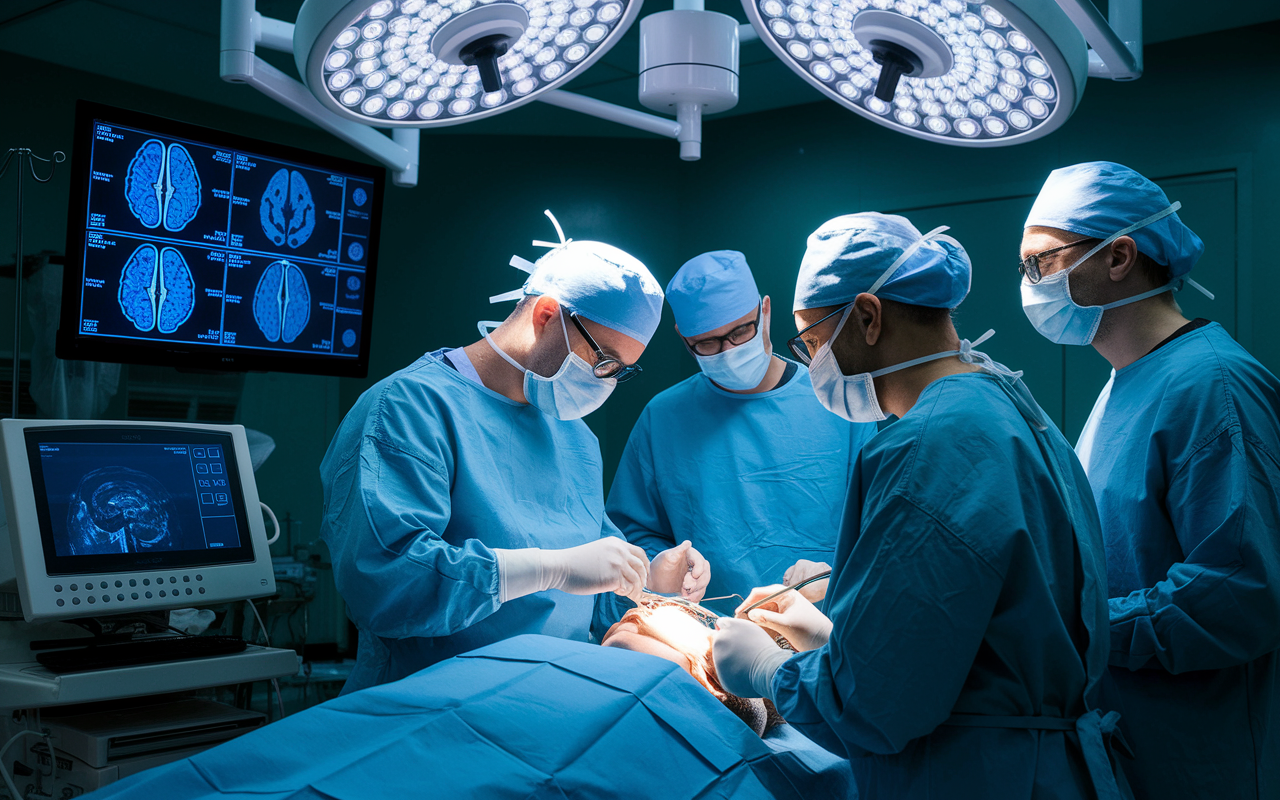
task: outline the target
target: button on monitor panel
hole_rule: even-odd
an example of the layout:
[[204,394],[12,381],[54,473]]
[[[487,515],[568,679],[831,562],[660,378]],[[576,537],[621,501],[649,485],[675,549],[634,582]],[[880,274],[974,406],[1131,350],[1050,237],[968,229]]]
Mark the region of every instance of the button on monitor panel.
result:
[[348,375],[365,375],[383,169],[107,107],[82,102],[78,107],[73,186],[59,352],[70,357],[237,369],[262,369]]

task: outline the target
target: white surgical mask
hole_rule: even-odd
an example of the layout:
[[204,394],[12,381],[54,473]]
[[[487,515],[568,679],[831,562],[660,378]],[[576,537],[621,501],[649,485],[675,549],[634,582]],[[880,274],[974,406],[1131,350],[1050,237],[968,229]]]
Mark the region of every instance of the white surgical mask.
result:
[[1055,344],[1076,345],[1090,345],[1097,333],[1104,311],[1130,304],[1167,292],[1179,289],[1184,280],[1213,300],[1213,295],[1197,283],[1188,278],[1173,281],[1164,286],[1104,305],[1080,306],[1070,297],[1069,274],[1090,257],[1120,237],[1147,226],[1177,211],[1181,202],[1175,202],[1167,208],[1111,235],[1092,248],[1070,266],[1033,284],[1024,277],[1021,283],[1021,293],[1024,312],[1037,331]]
[[809,369],[810,377],[815,393],[822,405],[830,411],[851,422],[878,422],[886,419],[877,397],[873,379],[918,365],[955,356],[965,363],[978,363],[988,372],[1017,379],[1022,373],[1013,373],[972,348],[984,342],[995,333],[989,330],[973,342],[962,340],[958,350],[942,352],[921,357],[875,371],[846,376],[842,373],[832,350],[832,344],[838,336],[853,308],[851,303],[841,317],[834,334],[820,348]]
[[616,386],[616,378],[600,378],[595,375],[591,365],[574,353],[568,339],[563,313],[560,318],[568,354],[561,366],[553,376],[547,377],[539,375],[525,368],[503,351],[490,337],[489,330],[500,326],[500,322],[484,321],[477,323],[480,333],[499,355],[513,366],[525,372],[523,389],[526,400],[541,411],[559,420],[575,420],[586,416],[603,405]]
[[768,322],[767,317],[763,317],[752,339],[740,345],[731,347],[711,356],[694,355],[702,372],[718,385],[728,390],[743,391],[754,388],[759,385],[766,375],[772,359],[771,353],[764,345],[764,329]]

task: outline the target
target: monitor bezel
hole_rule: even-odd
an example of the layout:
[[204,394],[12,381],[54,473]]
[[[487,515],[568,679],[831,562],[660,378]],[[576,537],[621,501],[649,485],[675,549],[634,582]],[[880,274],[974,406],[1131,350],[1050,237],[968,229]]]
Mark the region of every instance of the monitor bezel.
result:
[[[56,356],[67,359],[169,366],[190,370],[281,372],[364,378],[368,373],[386,168],[139,112],[78,99],[71,156],[70,189],[61,311],[56,341]],[[87,200],[91,176],[90,157],[94,125],[98,121],[245,151],[271,158],[292,161],[368,179],[374,182],[370,210],[371,222],[365,273],[365,302],[362,315],[360,353],[353,358],[324,354],[258,351],[228,345],[139,340],[79,333],[79,299],[84,270],[83,256],[87,231]]]
[[[254,561],[254,554],[232,434],[177,428],[131,426],[123,429],[98,426],[87,428],[61,426],[55,428],[29,427],[23,431],[47,574],[51,577],[79,577],[84,575],[167,570],[190,567],[210,567]],[[225,473],[241,545],[235,548],[93,555],[58,555],[39,448],[41,444],[61,443],[137,443],[197,446],[204,445],[221,445],[227,466]]]

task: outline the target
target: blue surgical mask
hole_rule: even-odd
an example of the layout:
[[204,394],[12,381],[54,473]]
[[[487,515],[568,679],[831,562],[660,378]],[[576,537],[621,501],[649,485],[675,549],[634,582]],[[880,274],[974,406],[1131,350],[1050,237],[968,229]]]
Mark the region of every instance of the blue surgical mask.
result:
[[[1079,306],[1070,294],[1069,274],[1082,263],[1118,238],[1151,224],[1177,211],[1181,202],[1176,202],[1167,208],[1111,235],[1091,249],[1069,267],[1034,284],[1024,278],[1020,285],[1024,312],[1037,331],[1055,344],[1090,345],[1097,333],[1104,311],[1137,302],[1181,287],[1182,279],[1173,281],[1161,287],[1105,305]],[[1212,299],[1213,295],[1187,277],[1186,281]]]
[[498,327],[501,323],[489,321],[478,322],[480,333],[497,353],[510,364],[525,373],[523,387],[526,400],[541,411],[559,420],[578,420],[602,406],[616,386],[616,378],[600,378],[595,375],[591,365],[574,353],[568,339],[563,313],[560,318],[568,354],[561,366],[554,375],[548,377],[539,375],[525,368],[503,351],[490,337],[489,330]]
[[764,343],[764,330],[768,323],[768,318],[764,317],[753,338],[743,344],[731,347],[711,356],[694,355],[702,372],[720,387],[734,391],[744,391],[758,387],[766,375],[773,356]]

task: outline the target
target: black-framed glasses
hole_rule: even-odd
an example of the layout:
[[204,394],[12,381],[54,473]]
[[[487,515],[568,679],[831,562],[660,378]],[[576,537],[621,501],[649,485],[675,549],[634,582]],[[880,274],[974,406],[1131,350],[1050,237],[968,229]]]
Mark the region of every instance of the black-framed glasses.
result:
[[626,365],[616,358],[605,353],[591,336],[579,319],[576,312],[568,312],[569,317],[594,353],[597,359],[593,367],[593,372],[596,377],[603,379],[614,378],[617,382],[622,383],[638,374],[643,370],[636,364]]
[[738,346],[746,343],[755,337],[762,319],[762,304],[758,309],[756,319],[736,327],[725,335],[700,339],[691,345],[685,340],[686,347],[692,352],[703,357],[716,355],[724,350],[726,343],[733,346]]
[[854,303],[848,303],[839,307],[834,311],[808,326],[787,342],[788,347],[792,354],[803,364],[807,367],[811,364],[812,358],[809,352],[808,347],[802,339],[805,334],[822,323],[843,312]]
[[1035,284],[1044,278],[1039,265],[1044,257],[1083,244],[1100,241],[1095,238],[1088,238],[1032,254],[1020,260],[1018,267],[1019,274],[1027,279],[1029,283]]

